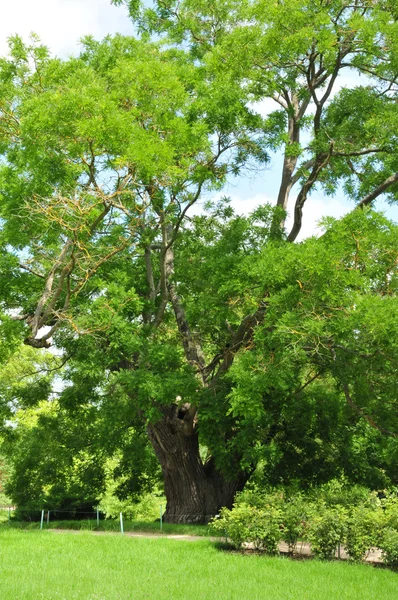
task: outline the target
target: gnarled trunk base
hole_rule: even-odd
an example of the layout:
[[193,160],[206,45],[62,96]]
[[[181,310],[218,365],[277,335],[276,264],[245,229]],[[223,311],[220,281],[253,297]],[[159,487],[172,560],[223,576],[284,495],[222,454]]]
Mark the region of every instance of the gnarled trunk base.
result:
[[239,473],[232,482],[227,480],[216,470],[212,459],[204,464],[200,458],[198,437],[196,431],[184,432],[183,421],[179,427],[177,407],[172,407],[166,411],[163,419],[154,425],[150,425],[148,429],[149,437],[161,465],[164,477],[164,484],[167,506],[164,516],[165,523],[206,524],[214,517],[223,505],[231,508],[236,491],[242,490],[248,478],[247,474]]

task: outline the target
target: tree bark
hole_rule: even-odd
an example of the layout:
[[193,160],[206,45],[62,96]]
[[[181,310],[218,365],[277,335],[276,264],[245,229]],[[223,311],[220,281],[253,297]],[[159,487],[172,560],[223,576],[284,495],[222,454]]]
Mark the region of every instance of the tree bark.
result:
[[184,408],[174,405],[164,410],[164,417],[155,424],[148,427],[148,435],[162,468],[167,506],[164,516],[164,522],[175,523],[207,524],[224,505],[231,509],[236,492],[242,490],[249,477],[248,473],[240,472],[236,474],[233,480],[227,480],[215,467],[213,459],[203,464],[200,455],[197,431],[190,426],[186,427],[187,423],[184,418],[190,419]]

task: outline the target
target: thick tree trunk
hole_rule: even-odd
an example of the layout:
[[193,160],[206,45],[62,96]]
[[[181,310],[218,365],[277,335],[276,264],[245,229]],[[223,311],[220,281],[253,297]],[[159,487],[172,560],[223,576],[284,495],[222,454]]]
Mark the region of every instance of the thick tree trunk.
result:
[[188,523],[205,524],[218,513],[221,507],[226,506],[231,508],[235,493],[242,490],[249,476],[244,473],[237,474],[232,482],[227,480],[216,470],[212,460],[204,464],[200,458],[198,436],[196,430],[184,431],[184,420],[183,409],[173,406],[164,411],[164,418],[154,425],[150,425],[148,429],[149,437],[162,468],[167,506],[164,516],[165,521],[171,523]]

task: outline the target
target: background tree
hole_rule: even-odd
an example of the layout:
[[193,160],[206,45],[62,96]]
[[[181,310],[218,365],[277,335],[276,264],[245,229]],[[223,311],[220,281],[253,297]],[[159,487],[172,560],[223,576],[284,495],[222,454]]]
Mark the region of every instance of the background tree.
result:
[[[145,428],[134,428],[119,406],[119,417],[123,419],[123,426],[118,422],[114,422],[115,406],[104,405],[98,406],[81,398],[69,406],[62,394],[62,361],[47,350],[33,349],[29,346],[23,346],[0,368],[0,404],[4,412],[1,434],[3,459],[2,486],[17,506],[17,516],[23,519],[39,519],[42,508],[58,512],[58,518],[82,517],[96,509],[105,489],[106,475],[113,476],[112,490],[121,498],[129,497],[135,501],[144,493],[149,492],[160,480],[159,467],[153,452],[145,439]],[[59,397],[63,400],[62,406]]]

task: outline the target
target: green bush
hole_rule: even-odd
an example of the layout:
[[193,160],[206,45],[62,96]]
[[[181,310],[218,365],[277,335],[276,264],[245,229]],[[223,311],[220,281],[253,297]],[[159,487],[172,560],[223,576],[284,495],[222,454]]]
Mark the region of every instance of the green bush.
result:
[[278,552],[278,545],[282,535],[281,527],[282,523],[282,515],[280,509],[270,506],[263,508],[252,507],[245,504],[235,506],[230,510],[224,508],[220,511],[220,515],[211,522],[211,528],[214,533],[221,536],[226,536],[231,544],[237,549],[241,549],[244,543],[253,544],[254,548],[269,554],[274,554]]
[[262,509],[253,509],[252,517],[249,526],[249,534],[248,541],[254,544],[255,549],[266,552],[268,554],[274,554],[278,553],[278,545],[282,538],[282,512],[278,507],[268,506]]
[[309,537],[311,544],[311,549],[314,554],[320,558],[325,559],[329,559],[334,558],[337,546],[345,539],[347,524],[347,510],[343,507],[337,506],[334,508],[329,508],[323,507],[321,512],[312,516]]
[[384,563],[393,568],[396,569],[398,568],[398,531],[394,529],[390,528],[386,528],[384,531],[379,543],[379,546],[381,550]]
[[[372,547],[379,547],[383,552],[384,561],[391,566],[398,566],[398,500],[396,491],[391,493],[381,502],[376,493],[355,485],[351,491],[345,483],[332,482],[320,490],[318,499],[313,489],[309,494],[299,492],[289,496],[285,490],[273,490],[262,493],[258,488],[247,490],[237,496],[233,510],[222,509],[218,518],[212,521],[212,531],[218,535],[226,536],[235,548],[241,549],[243,544],[251,544],[255,549],[271,554],[277,553],[279,542],[283,539],[287,544],[290,552],[293,553],[299,540],[310,542],[313,554],[324,559],[334,558],[338,544],[343,544],[351,560],[358,561],[365,559]],[[343,504],[335,502],[339,498]]]
[[300,495],[288,500],[284,505],[282,519],[283,525],[282,538],[288,546],[289,552],[293,553],[297,545],[297,542],[305,538],[308,526],[308,516],[310,509],[308,502]]
[[272,506],[282,508],[286,499],[286,495],[284,489],[276,489],[264,490],[256,486],[253,486],[238,493],[235,498],[234,506],[238,506],[242,504],[262,509],[268,506]]
[[363,486],[350,483],[343,478],[341,479],[334,479],[314,489],[310,495],[315,500],[319,502],[320,501],[330,508],[337,506],[342,506],[346,508],[354,507],[365,503],[369,500],[370,493],[369,489]]
[[221,509],[220,514],[213,519],[210,523],[211,529],[216,535],[226,536],[232,545],[237,549],[241,549],[243,543],[248,541],[250,536],[250,525],[253,520],[253,514],[256,509],[243,504],[239,506],[234,506],[232,510],[225,508]]
[[388,496],[383,500],[382,504],[384,511],[384,527],[393,529],[398,531],[398,498],[396,494],[393,494]]
[[380,528],[382,523],[383,515],[381,508],[371,508],[364,506],[360,506],[353,510],[348,519],[345,540],[345,547],[348,554],[352,560],[359,561],[364,559],[367,555],[372,547],[377,546],[378,542]]

